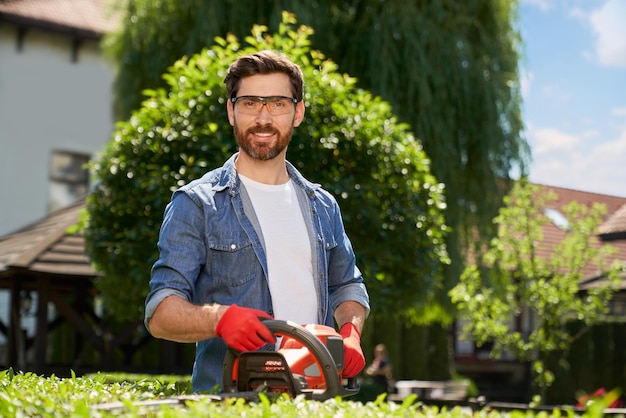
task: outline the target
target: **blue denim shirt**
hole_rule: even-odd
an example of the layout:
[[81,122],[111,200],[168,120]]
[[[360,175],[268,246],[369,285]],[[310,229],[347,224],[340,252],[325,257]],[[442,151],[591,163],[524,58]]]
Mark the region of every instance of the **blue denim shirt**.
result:
[[[267,262],[260,227],[249,198],[235,170],[236,153],[221,167],[209,172],[202,177],[175,191],[170,202],[166,208],[158,242],[160,257],[153,266],[149,292],[145,304],[145,327],[158,305],[166,297],[174,295],[198,305],[215,303],[225,305],[235,304],[264,311],[273,316],[272,302],[267,279]],[[287,170],[295,185],[306,223],[312,248],[313,272],[318,303],[318,323],[333,326],[333,314],[336,307],[344,301],[355,301],[366,307],[369,314],[369,298],[349,240],[345,233],[339,207],[333,196],[319,186],[306,180],[291,164],[287,163]],[[192,378],[194,391],[210,390],[217,384],[221,384],[221,376],[226,347],[221,337],[197,342]]]

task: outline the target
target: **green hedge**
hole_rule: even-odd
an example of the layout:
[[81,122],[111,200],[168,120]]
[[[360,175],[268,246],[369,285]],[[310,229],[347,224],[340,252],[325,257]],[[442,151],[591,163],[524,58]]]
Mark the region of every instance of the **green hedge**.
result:
[[[11,369],[0,372],[0,417],[56,417],[61,416],[84,417],[105,417],[114,416],[137,417],[151,416],[168,417],[205,416],[218,417],[345,417],[501,417],[545,417],[576,416],[574,410],[550,411],[521,411],[499,412],[493,408],[474,411],[468,408],[426,406],[411,396],[402,403],[388,402],[382,397],[373,402],[362,403],[338,398],[322,402],[305,400],[301,398],[291,399],[285,396],[272,400],[262,395],[259,401],[247,402],[241,398],[217,402],[207,397],[194,398],[185,404],[172,402],[177,395],[189,394],[189,376],[106,375],[97,374],[80,377],[63,378],[38,376],[32,373],[16,373]],[[606,403],[602,399],[590,405],[588,411],[582,416],[593,417],[602,416]]]

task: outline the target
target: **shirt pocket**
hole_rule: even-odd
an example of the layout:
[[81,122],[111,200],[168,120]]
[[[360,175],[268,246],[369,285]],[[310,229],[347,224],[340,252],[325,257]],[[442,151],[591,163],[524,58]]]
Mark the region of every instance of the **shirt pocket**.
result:
[[218,286],[226,285],[231,286],[241,286],[259,276],[262,270],[259,262],[256,256],[252,243],[245,232],[235,232],[231,231],[217,234],[209,239],[209,247],[210,253],[208,261],[211,267],[212,279],[213,283]]

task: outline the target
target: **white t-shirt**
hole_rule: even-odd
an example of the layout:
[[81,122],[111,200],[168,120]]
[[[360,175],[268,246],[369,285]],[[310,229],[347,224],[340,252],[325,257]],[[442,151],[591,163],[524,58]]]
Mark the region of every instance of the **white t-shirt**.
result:
[[291,180],[281,185],[270,185],[256,182],[239,174],[240,178],[245,186],[253,206],[263,234],[267,259],[269,287],[272,299],[275,319],[289,320],[301,324],[318,323],[318,305],[313,276],[310,240],[294,185]]

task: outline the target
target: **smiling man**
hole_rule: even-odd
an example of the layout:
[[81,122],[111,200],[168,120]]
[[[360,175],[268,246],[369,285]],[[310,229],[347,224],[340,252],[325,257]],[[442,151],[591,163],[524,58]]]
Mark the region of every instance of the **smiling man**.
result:
[[145,325],[154,337],[180,342],[196,342],[196,356],[192,377],[194,391],[207,391],[219,384],[227,346],[240,351],[272,348],[276,340],[259,318],[277,318],[303,324],[337,325],[344,340],[344,377],[354,377],[364,368],[365,361],[360,344],[360,334],[369,310],[369,299],[350,241],[346,235],[339,207],[333,196],[319,186],[308,181],[285,158],[293,131],[304,119],[303,87],[304,81],[301,69],[282,54],[270,50],[237,58],[230,67],[224,81],[228,92],[227,112],[239,150],[221,167],[175,191],[165,212],[158,243],[160,256],[153,267],[145,310]]

